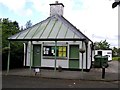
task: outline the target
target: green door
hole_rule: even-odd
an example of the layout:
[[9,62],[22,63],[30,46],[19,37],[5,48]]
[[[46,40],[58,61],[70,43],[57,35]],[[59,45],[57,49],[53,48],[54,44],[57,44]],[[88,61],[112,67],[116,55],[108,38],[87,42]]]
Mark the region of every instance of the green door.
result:
[[79,45],[70,45],[69,52],[69,68],[78,69],[79,69]]
[[41,66],[41,45],[33,45],[33,67],[37,67]]

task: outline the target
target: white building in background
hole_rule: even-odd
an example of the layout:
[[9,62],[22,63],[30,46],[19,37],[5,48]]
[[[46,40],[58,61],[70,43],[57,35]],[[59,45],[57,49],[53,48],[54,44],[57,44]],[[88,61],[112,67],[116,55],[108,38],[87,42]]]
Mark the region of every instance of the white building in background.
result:
[[[108,56],[108,61],[111,61],[112,59],[112,50],[111,49],[109,50],[95,50],[95,55],[107,56],[106,55]],[[94,60],[94,59],[93,58],[93,60]]]

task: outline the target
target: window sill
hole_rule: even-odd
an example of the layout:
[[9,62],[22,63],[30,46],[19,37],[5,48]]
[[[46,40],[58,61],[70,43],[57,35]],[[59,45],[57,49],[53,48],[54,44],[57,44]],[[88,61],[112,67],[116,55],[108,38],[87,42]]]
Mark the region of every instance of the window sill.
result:
[[79,58],[69,58],[69,60],[79,60]]
[[[43,56],[43,59],[55,59],[55,57],[45,56]],[[56,59],[68,60],[67,59],[69,58],[65,57],[56,57]]]

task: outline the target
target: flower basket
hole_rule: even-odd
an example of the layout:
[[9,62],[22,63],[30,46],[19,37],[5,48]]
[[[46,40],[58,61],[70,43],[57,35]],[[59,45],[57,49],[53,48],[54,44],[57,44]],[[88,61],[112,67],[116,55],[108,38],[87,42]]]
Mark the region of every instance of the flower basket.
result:
[[83,49],[78,50],[81,52],[79,53],[84,53],[86,51]]
[[58,66],[58,71],[61,72],[62,72],[62,67],[60,66]]

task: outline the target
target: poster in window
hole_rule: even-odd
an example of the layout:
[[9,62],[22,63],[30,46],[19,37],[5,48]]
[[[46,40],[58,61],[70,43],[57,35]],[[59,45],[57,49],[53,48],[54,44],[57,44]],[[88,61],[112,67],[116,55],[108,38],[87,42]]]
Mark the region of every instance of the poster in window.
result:
[[66,57],[66,52],[63,52],[63,57]]
[[57,56],[62,57],[62,52],[57,53],[60,54]]
[[49,51],[49,48],[46,48],[47,51]]
[[54,49],[52,49],[52,53],[54,53]]
[[44,55],[45,53],[46,48],[44,46]]
[[53,48],[51,53],[54,55],[55,55],[55,52]]
[[46,52],[44,53],[48,55],[50,53],[48,51],[44,51]]
[[66,47],[63,47],[63,51],[66,51]]
[[60,51],[62,51],[62,47],[60,45],[59,50]]

